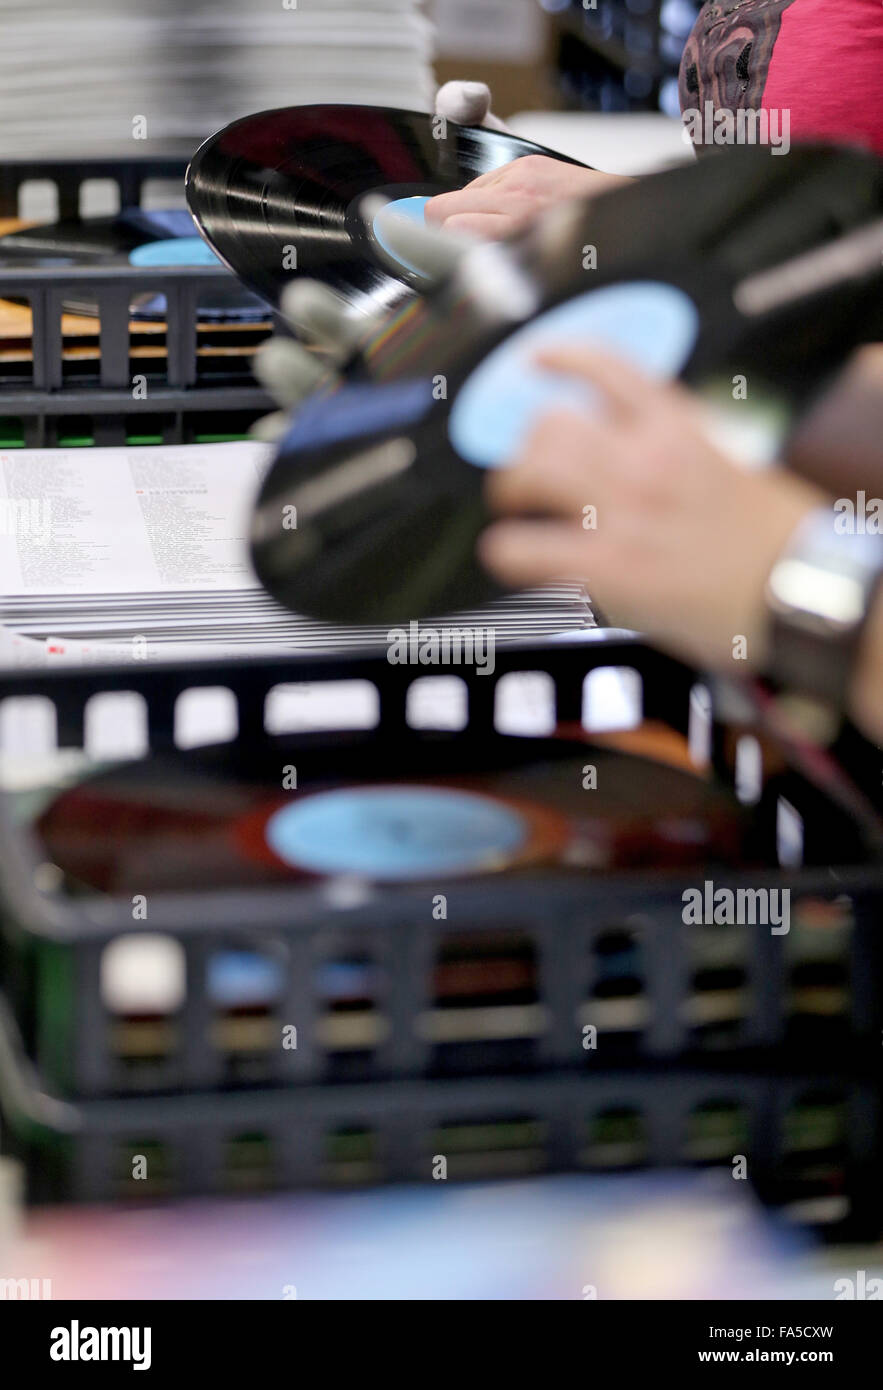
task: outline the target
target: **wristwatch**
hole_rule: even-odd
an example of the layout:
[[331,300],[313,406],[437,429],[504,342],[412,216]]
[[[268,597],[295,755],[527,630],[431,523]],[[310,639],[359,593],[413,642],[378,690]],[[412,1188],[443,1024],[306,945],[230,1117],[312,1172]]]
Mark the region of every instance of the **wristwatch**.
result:
[[843,714],[846,709],[865,624],[883,574],[883,535],[836,530],[837,522],[848,523],[834,508],[822,508],[810,512],[797,527],[768,577],[766,595],[771,622],[767,677],[781,690],[811,698]]

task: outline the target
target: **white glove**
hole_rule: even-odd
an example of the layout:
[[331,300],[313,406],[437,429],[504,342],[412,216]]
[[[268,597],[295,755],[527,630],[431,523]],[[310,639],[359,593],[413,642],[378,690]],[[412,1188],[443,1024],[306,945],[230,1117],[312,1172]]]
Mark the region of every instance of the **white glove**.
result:
[[450,81],[439,89],[436,96],[436,114],[462,125],[483,126],[494,130],[508,131],[508,127],[491,112],[491,91],[485,83],[466,81]]

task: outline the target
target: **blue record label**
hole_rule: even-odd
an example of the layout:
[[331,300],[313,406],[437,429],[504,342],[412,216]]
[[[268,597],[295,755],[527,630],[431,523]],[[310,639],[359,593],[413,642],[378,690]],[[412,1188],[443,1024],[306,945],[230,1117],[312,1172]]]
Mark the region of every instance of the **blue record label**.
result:
[[638,281],[591,290],[546,312],[510,336],[483,360],[461,387],[451,409],[448,424],[449,439],[461,457],[477,467],[496,468],[510,464],[535,423],[548,411],[556,408],[587,409],[597,404],[597,393],[575,379],[543,371],[533,361],[539,351],[564,347],[603,348],[615,353],[653,377],[670,380],[687,364],[698,337],[700,322],[696,306],[684,292],[667,283]]
[[166,267],[207,265],[218,267],[222,264],[210,247],[199,236],[191,236],[164,239],[143,244],[132,251],[129,257],[131,264],[138,267]]
[[387,204],[376,214],[373,224],[373,230],[377,241],[387,254],[406,269],[422,276],[427,276],[432,272],[403,256],[399,250],[395,248],[395,237],[388,231],[390,218],[401,217],[425,226],[425,207],[429,200],[429,195],[407,197],[394,200]]
[[266,841],[274,853],[289,866],[324,875],[347,875],[391,881],[419,880],[435,874],[462,874],[496,869],[515,856],[528,840],[530,830],[524,817],[513,808],[481,795],[452,789],[382,786],[336,790],[309,796],[272,814],[266,825]]

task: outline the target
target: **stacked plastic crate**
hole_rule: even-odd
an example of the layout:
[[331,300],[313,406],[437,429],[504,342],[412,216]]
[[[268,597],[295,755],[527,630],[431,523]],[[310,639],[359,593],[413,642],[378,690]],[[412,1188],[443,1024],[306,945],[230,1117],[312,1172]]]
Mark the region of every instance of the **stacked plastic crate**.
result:
[[[755,867],[727,874],[732,890],[790,892],[789,931],[776,934],[762,917],[743,926],[684,923],[684,891],[696,886],[697,872],[640,869],[610,877],[566,870],[494,875],[450,883],[443,914],[425,885],[378,886],[345,880],[238,890],[150,894],[149,922],[135,921],[129,898],[62,893],[32,832],[5,814],[0,843],[3,923],[0,1079],[7,1145],[26,1160],[33,1196],[96,1200],[307,1185],[433,1180],[482,1178],[542,1172],[714,1164],[751,1178],[765,1197],[841,1234],[876,1231],[879,1220],[880,874],[849,817],[796,774],[776,770],[754,791]],[[500,651],[493,679],[466,679],[467,723],[458,729],[427,728],[413,719],[413,671],[377,657],[213,663],[199,668],[19,672],[0,680],[0,699],[51,701],[62,742],[78,747],[90,699],[124,691],[146,702],[152,757],[174,746],[177,702],[203,689],[232,691],[239,730],[213,758],[215,767],[248,765],[252,777],[285,761],[328,777],[343,763],[349,777],[464,773],[551,755],[554,742],[499,733],[500,682],[515,671],[541,672],[552,685],[558,719],[574,728],[592,675],[611,666],[637,672],[645,716],[687,736],[698,716],[694,675],[636,643]],[[272,692],[301,684],[331,694],[335,682],[358,680],[374,688],[380,718],[369,728],[284,735],[266,725]],[[739,761],[732,732],[712,724],[714,758],[724,775]],[[803,865],[794,865],[794,824],[800,824]]]

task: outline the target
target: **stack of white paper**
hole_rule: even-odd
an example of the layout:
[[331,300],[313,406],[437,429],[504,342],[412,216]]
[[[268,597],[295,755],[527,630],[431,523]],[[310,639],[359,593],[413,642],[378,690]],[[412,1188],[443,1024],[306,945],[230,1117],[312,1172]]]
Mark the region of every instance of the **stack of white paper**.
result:
[[432,28],[421,12],[420,0],[191,0],[44,0],[0,0],[0,154],[19,157],[149,153],[152,147],[182,144],[190,149],[233,119],[277,106],[323,102],[350,102],[429,110],[433,99]]
[[[206,445],[96,449],[10,450],[0,454],[0,620],[9,630],[0,652],[5,664],[55,660],[164,659],[262,651],[351,650],[388,644],[389,628],[333,626],[289,613],[262,590],[249,564],[247,538],[254,499],[273,452],[269,445],[246,442]],[[503,600],[484,611],[457,615],[457,624],[493,627],[495,642],[535,639],[594,626],[589,604],[580,586],[563,584]]]

